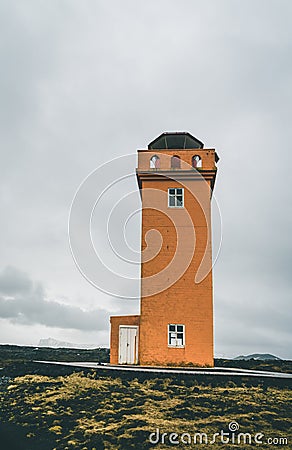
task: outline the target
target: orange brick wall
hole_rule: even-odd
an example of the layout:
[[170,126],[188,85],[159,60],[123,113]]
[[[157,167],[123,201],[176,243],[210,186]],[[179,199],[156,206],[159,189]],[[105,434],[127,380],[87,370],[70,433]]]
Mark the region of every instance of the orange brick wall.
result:
[[192,157],[196,155],[200,156],[202,161],[202,169],[209,170],[215,169],[215,149],[203,149],[181,150],[164,150],[161,149],[157,150],[138,150],[138,166],[139,170],[149,170],[149,165],[151,157],[155,155],[158,155],[160,159],[160,170],[166,170],[170,168],[170,157],[174,155],[178,155],[180,157],[181,161],[186,163],[185,166],[182,166],[182,169],[188,169],[187,165],[192,166]]
[[[192,363],[198,365],[213,365],[213,316],[211,222],[211,188],[214,184],[216,175],[215,149],[193,149],[191,150],[138,150],[138,168],[137,173],[142,199],[141,280],[141,316],[111,316],[111,349],[110,360],[111,364],[118,364],[119,340],[119,325],[139,325],[139,365],[173,365]],[[185,348],[172,348],[168,346],[168,326],[172,323],[185,325]],[[184,187],[184,208],[167,208],[167,190],[172,187]],[[181,157],[181,169],[170,170],[170,158],[173,154]],[[190,168],[193,155],[199,155],[202,160],[202,167],[197,171]],[[149,162],[152,155],[160,155],[160,169],[149,169]],[[199,267],[208,274],[201,282],[195,283],[194,279]],[[174,284],[164,289],[171,275],[177,271],[178,279]],[[177,262],[171,273],[166,269],[175,255]],[[185,271],[179,276],[179,272],[189,258],[190,260]],[[167,179],[174,174],[175,179]],[[162,277],[154,276],[163,273]]]
[[119,325],[139,325],[140,321],[140,315],[130,315],[128,316],[114,316],[110,317],[111,328],[110,341],[110,364],[118,364],[119,352]]
[[[163,242],[160,252],[154,258],[144,263],[142,255],[141,276],[141,305],[139,358],[140,364],[150,365],[183,364],[192,363],[198,365],[213,365],[213,313],[212,274],[211,270],[212,258],[210,236],[211,231],[210,216],[210,183],[205,181],[194,173],[193,180],[191,175],[186,181],[172,180],[166,178],[144,177],[141,173],[142,211],[142,251],[148,246],[145,237],[147,232],[154,229],[160,232]],[[191,230],[195,231],[196,239],[195,252],[187,269],[174,285],[155,295],[147,296],[143,295],[148,291],[145,278],[160,272],[169,264],[173,257],[177,247],[177,235],[191,236]],[[202,159],[202,170],[215,170],[214,150],[198,150],[168,151],[166,155],[177,154],[181,157],[183,170],[183,161],[191,164],[191,159],[194,154],[199,154]],[[186,222],[183,210],[167,208],[167,191],[169,187],[184,187],[184,205],[192,222]],[[185,348],[168,348],[168,325],[172,323],[185,325]],[[202,282],[195,284],[194,277],[205,253],[204,265],[209,274]],[[148,169],[151,155],[147,152],[139,152],[138,178],[140,171]],[[182,246],[181,265],[188,253],[192,253],[193,247],[184,241]],[[161,161],[161,169],[169,170],[169,156],[164,160],[159,152],[151,151],[152,154],[159,154]],[[149,243],[150,248],[161,240],[154,236]],[[157,282],[158,290],[162,281],[154,280],[153,283]]]

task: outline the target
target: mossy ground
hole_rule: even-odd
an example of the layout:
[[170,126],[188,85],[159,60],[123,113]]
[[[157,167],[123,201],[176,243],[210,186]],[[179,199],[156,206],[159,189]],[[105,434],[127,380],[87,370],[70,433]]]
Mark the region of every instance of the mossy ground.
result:
[[[288,382],[270,379],[263,380],[237,377],[199,377],[175,375],[170,377],[145,374],[126,374],[121,372],[110,375],[100,367],[97,371],[34,363],[33,359],[73,361],[108,361],[108,349],[81,350],[73,349],[35,349],[31,347],[0,346],[0,365],[3,369],[0,374],[0,450],[111,450],[181,448],[243,449],[256,447],[256,445],[229,445],[216,443],[207,445],[173,445],[166,439],[166,444],[159,443],[154,446],[149,441],[149,434],[159,428],[160,433],[188,433],[192,435],[196,432],[206,433],[211,440],[213,435],[221,430],[228,431],[228,424],[232,421],[238,422],[242,433],[263,433],[265,438],[288,438],[289,445],[274,445],[279,448],[292,448],[289,432],[289,420],[291,416],[291,395]],[[216,366],[230,366],[262,370],[291,371],[291,361],[262,362],[256,361],[234,361],[216,360]],[[273,445],[259,444],[257,449],[273,448]]]
[[[2,435],[6,440],[7,449],[13,449],[9,437],[19,435],[18,449],[36,449],[42,450],[51,449],[85,449],[83,450],[168,448],[172,445],[159,443],[155,446],[149,442],[149,434],[159,428],[161,433],[186,433],[204,432],[210,437],[221,429],[227,431],[229,422],[236,420],[240,426],[240,431],[253,434],[262,433],[267,437],[279,437],[292,438],[288,435],[291,412],[291,393],[286,387],[237,385],[231,381],[225,386],[214,386],[196,383],[189,378],[177,380],[173,378],[135,379],[122,380],[121,378],[99,377],[95,372],[85,373],[80,372],[65,376],[50,377],[41,375],[27,375],[13,379],[1,393],[1,409]],[[217,443],[211,446],[215,449],[224,449],[224,445]],[[243,446],[232,445],[225,448],[248,448]],[[258,448],[271,448],[271,445],[261,444]],[[199,448],[208,448],[209,446],[199,444]],[[194,448],[194,444],[184,447]],[[174,445],[181,448],[185,445]]]

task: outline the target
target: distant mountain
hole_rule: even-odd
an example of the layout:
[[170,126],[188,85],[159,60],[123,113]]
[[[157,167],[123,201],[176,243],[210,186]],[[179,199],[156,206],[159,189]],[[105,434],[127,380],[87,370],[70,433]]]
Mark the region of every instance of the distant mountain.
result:
[[39,342],[38,346],[41,347],[63,348],[90,349],[96,348],[97,346],[92,345],[80,344],[76,344],[63,341],[60,341],[50,337],[51,338],[44,339],[40,339]]
[[278,357],[271,354],[259,354],[255,353],[257,354],[243,355],[241,355],[234,358],[232,359],[235,360],[245,360],[247,361],[252,359],[257,360],[267,361],[270,360],[280,360],[282,359]]

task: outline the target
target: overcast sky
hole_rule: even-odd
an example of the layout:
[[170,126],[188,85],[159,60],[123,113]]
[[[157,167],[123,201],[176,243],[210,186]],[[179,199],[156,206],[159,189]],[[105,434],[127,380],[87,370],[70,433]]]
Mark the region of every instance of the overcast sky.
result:
[[[78,271],[71,254],[67,231],[70,206],[76,191],[86,176],[103,163],[132,153],[130,174],[135,170],[135,153],[164,131],[188,131],[204,142],[206,147],[215,147],[220,157],[215,193],[222,217],[222,248],[214,268],[215,343],[216,355],[229,357],[256,352],[269,352],[284,358],[291,358],[291,271],[292,263],[291,118],[291,90],[292,4],[290,0],[182,0],[123,1],[89,0],[0,0],[1,99],[0,104],[1,179],[0,184],[1,223],[0,282],[0,343],[37,345],[40,338],[53,337],[60,340],[89,345],[108,345],[110,314],[138,313],[138,301],[122,300],[97,290]],[[113,203],[130,192],[132,209],[140,207],[135,178],[131,176],[110,194]],[[129,223],[126,240],[134,250],[139,251],[140,223],[137,213]],[[128,286],[134,296],[139,294],[139,282],[134,280]],[[99,207],[93,225],[99,230],[99,219],[106,213]],[[138,264],[133,264],[128,277],[137,278]],[[105,259],[110,256],[99,241]],[[114,269],[124,271],[122,261]],[[119,178],[119,169],[115,166],[114,177]],[[118,215],[112,223],[119,225]]]

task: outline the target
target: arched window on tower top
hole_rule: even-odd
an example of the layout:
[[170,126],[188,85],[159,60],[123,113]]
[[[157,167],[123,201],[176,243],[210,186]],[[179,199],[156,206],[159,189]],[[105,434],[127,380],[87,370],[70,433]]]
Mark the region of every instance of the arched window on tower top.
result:
[[155,169],[159,169],[160,167],[160,160],[159,156],[155,155],[153,155],[150,159],[150,168]]
[[177,169],[181,168],[181,161],[179,156],[175,155],[173,157],[172,155],[171,162],[171,168],[173,169]]
[[200,156],[198,155],[194,155],[192,158],[192,167],[194,168],[198,168],[202,167],[202,160]]

